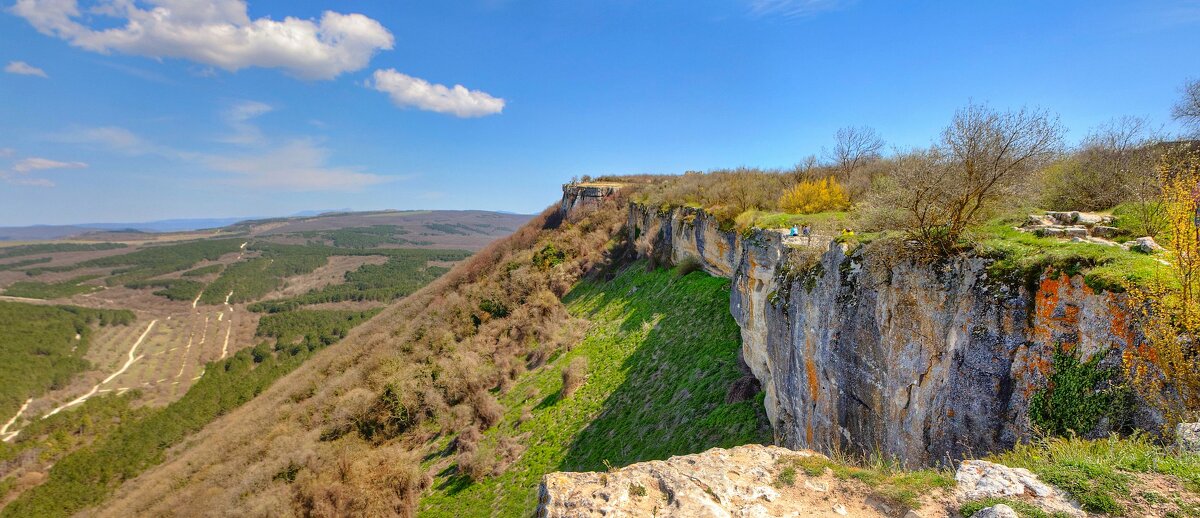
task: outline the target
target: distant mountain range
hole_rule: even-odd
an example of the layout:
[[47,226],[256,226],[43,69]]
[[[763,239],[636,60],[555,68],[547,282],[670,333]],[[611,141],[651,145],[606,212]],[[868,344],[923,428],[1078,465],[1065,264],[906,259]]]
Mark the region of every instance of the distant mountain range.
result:
[[[263,218],[249,217],[172,219],[130,223],[85,223],[66,225],[40,225],[0,227],[0,241],[26,241],[58,239],[98,231],[125,231],[155,233],[162,232],[175,232],[224,227],[243,221]],[[350,212],[352,209],[310,210],[300,211],[286,217],[310,217],[332,212]]]

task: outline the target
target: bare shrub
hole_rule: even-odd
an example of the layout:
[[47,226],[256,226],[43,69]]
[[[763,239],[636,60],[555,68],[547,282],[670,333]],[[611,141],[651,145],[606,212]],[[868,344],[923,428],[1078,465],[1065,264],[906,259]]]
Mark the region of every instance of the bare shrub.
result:
[[1041,190],[1042,203],[1045,207],[1056,210],[1097,210],[1108,209],[1146,192],[1148,186],[1152,197],[1157,197],[1154,188],[1157,184],[1149,146],[1155,139],[1150,133],[1149,124],[1145,119],[1127,116],[1113,119],[1092,130],[1084,140],[1080,149],[1071,156],[1053,164],[1044,171]]
[[490,448],[482,448],[477,450],[458,454],[455,458],[458,472],[476,482],[484,480],[487,477],[493,474],[496,464],[496,459],[494,455],[494,451]]
[[477,451],[478,444],[482,438],[482,434],[476,426],[470,426],[460,432],[454,441],[454,448],[456,452],[460,453]]
[[485,391],[478,391],[472,395],[471,402],[476,416],[485,429],[493,426],[499,422],[503,417],[504,407],[489,393]]
[[1200,79],[1194,79],[1186,82],[1182,90],[1182,97],[1174,106],[1172,112],[1173,117],[1188,125],[1198,134],[1200,134]]
[[562,372],[562,378],[563,386],[562,391],[564,399],[572,396],[581,385],[585,382],[587,374],[587,357],[579,356],[572,359],[568,365]]
[[866,126],[858,127],[849,126],[838,129],[835,135],[835,144],[829,155],[829,159],[841,178],[845,179],[850,177],[855,171],[871,162],[881,158],[881,151],[884,146],[884,141],[874,129]]
[[972,104],[958,111],[944,132],[940,143],[927,150],[917,150],[898,158],[886,189],[877,190],[871,204],[880,207],[896,207],[895,215],[899,217],[892,226],[906,231],[928,254],[943,255],[952,250],[968,228],[988,216],[1000,203],[1026,191],[1030,178],[1058,153],[1062,131],[1057,119],[1042,111],[1023,109],[1015,111],[997,112],[983,105]]

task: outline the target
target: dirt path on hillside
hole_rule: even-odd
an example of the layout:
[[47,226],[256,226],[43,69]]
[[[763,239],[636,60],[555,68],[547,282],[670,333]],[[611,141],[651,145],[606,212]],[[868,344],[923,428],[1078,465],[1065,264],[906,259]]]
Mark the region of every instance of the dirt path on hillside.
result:
[[154,318],[150,323],[130,349],[127,354],[128,358],[124,365],[118,370],[93,387],[89,392],[81,396],[54,409],[50,412],[43,416],[43,419],[50,417],[67,408],[84,402],[98,392],[102,386],[108,383],[123,373],[134,363],[144,357],[144,355],[134,356],[137,349],[149,334],[159,320]]
[[8,430],[19,418],[25,411],[34,399],[29,397],[14,416],[2,427],[0,427],[0,441],[7,442],[11,439],[17,436],[18,432],[13,432],[9,434]]

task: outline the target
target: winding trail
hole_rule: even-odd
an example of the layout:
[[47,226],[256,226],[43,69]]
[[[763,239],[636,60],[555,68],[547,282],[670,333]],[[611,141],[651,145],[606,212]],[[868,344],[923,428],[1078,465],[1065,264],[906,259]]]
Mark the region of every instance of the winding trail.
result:
[[2,427],[0,427],[0,441],[7,442],[16,437],[20,430],[15,431],[10,434],[8,433],[8,429],[12,426],[28,407],[33,400],[33,398],[29,398],[20,408],[17,413]]
[[228,326],[224,341],[222,352],[220,358],[223,359],[227,356],[227,353],[233,322],[231,321]]
[[70,407],[84,402],[99,391],[101,387],[125,372],[132,364],[145,356],[145,355],[134,356],[137,349],[154,327],[159,320],[156,319],[151,321],[145,330],[131,348],[128,353],[128,359],[122,367],[95,386],[87,393],[79,397],[56,408],[42,417],[44,419],[54,415],[63,410]]

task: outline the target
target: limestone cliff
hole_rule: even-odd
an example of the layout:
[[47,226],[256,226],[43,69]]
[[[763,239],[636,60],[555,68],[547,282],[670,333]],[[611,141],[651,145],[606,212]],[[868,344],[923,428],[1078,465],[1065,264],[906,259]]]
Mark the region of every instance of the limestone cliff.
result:
[[1056,342],[1074,346],[1086,356],[1102,353],[1109,363],[1119,361],[1120,351],[1136,342],[1137,332],[1120,295],[1092,291],[1081,278],[1047,273],[1032,285],[989,278],[987,259],[968,256],[930,265],[895,258],[896,254],[872,253],[871,246],[850,249],[838,243],[821,244],[816,250],[787,241],[778,231],[756,230],[741,234],[721,229],[714,218],[700,210],[683,208],[663,212],[631,204],[627,226],[639,255],[677,262],[689,256],[697,258],[708,273],[733,279],[730,310],[741,327],[744,358],[765,391],[766,408],[780,444],[795,449],[878,451],[913,465],[937,464],[1004,449],[1030,434],[1027,417],[1029,396],[1044,383]]

